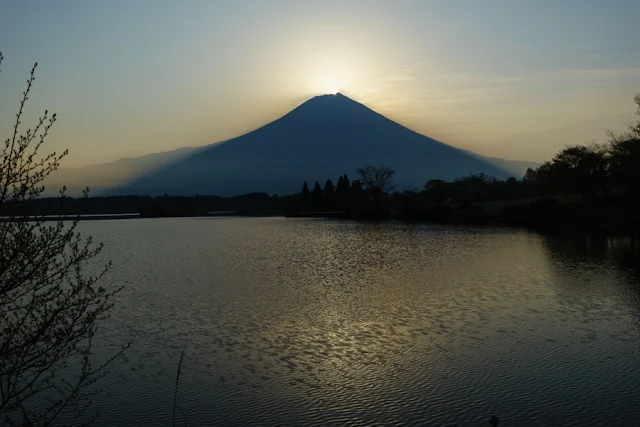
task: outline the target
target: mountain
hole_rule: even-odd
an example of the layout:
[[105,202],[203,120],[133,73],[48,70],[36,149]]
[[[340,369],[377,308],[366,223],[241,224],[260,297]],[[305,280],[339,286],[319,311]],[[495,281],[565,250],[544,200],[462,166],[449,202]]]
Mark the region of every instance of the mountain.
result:
[[178,195],[211,194],[226,196],[254,192],[289,194],[299,191],[304,180],[311,184],[317,180],[323,183],[328,178],[335,180],[346,172],[353,180],[356,168],[367,164],[391,166],[397,170],[396,180],[399,189],[421,188],[428,179],[437,178],[449,180],[472,173],[483,172],[498,178],[505,178],[513,174],[488,159],[445,144],[406,128],[342,94],[314,97],[280,118],[256,130],[230,140],[207,146],[141,175],[111,191],[121,194],[165,194]]
[[343,95],[337,94],[313,98],[281,118],[253,132],[230,140],[202,147],[189,147],[137,157],[124,158],[111,162],[75,168],[61,168],[49,177],[45,183],[49,194],[54,195],[65,184],[72,195],[77,195],[83,187],[90,186],[93,195],[133,193],[144,194],[210,194],[231,195],[256,191],[285,194],[299,191],[302,181],[307,180],[310,184],[347,173],[353,180],[356,168],[365,164],[384,164],[397,168],[399,188],[420,188],[428,178],[450,179],[473,172],[483,171],[498,177],[508,175],[522,177],[528,167],[538,167],[536,163],[484,157],[473,152],[454,148],[409,130]]

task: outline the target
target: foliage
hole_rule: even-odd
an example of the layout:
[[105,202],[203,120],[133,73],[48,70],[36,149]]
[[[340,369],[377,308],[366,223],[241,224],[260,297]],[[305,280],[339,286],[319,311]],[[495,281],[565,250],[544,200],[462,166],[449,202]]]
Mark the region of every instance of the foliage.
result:
[[334,193],[334,187],[332,181],[329,179],[327,179],[325,183],[324,190],[324,195],[325,197],[329,197],[333,195]]
[[337,184],[335,192],[336,204],[336,209],[343,209],[347,204],[349,200],[350,196],[351,185],[349,179],[346,174],[339,177]]
[[323,199],[324,205],[333,210],[336,205],[336,201],[335,190],[332,181],[329,179],[327,179],[324,186],[323,195]]
[[[631,124],[626,132],[618,134],[609,131],[609,150],[612,179],[614,180],[614,184],[628,187],[636,191],[640,191],[640,150],[640,119],[635,124]],[[640,116],[640,93],[635,95],[634,101],[638,107],[636,113]]]
[[306,207],[309,203],[311,198],[311,194],[309,190],[307,182],[305,180],[301,193],[301,197],[302,203]]
[[[101,250],[103,245],[94,245],[91,237],[84,238],[77,230],[78,219],[66,223],[61,220],[45,223],[45,212],[34,216],[31,208],[43,191],[42,180],[58,168],[59,162],[68,152],[54,153],[40,157],[39,151],[57,117],[45,112],[34,127],[21,134],[20,127],[25,105],[35,80],[36,63],[31,71],[11,135],[6,141],[0,155],[0,286],[0,425],[48,425],[62,416],[80,417],[88,407],[92,394],[91,385],[104,374],[112,358],[96,366],[92,365],[93,343],[99,322],[108,317],[114,295],[122,288],[102,287],[97,283],[107,270],[108,265],[93,274],[86,274],[87,265]],[[59,201],[62,206],[65,198],[63,188]]]
[[577,192],[584,198],[590,195],[594,195],[597,190],[609,191],[608,178],[609,173],[608,156],[606,147],[594,144],[587,146],[568,146],[559,152],[550,162],[546,163],[539,168],[535,176],[537,181],[542,181],[546,192],[556,192],[567,194]]
[[395,189],[395,185],[393,182],[393,178],[396,172],[394,169],[381,165],[378,167],[370,165],[356,169],[356,172],[359,176],[359,180],[365,189],[371,192],[374,199],[379,197],[383,194],[391,192]]
[[317,180],[314,185],[314,188],[311,194],[311,199],[314,209],[320,209],[320,206],[322,206],[323,200],[323,193],[322,188]]
[[[630,125],[628,131],[620,134],[609,132],[609,138],[606,144],[593,144],[582,146],[568,146],[562,150],[550,161],[542,165],[536,170],[528,170],[524,180],[529,184],[535,186],[538,194],[543,195],[578,193],[584,198],[592,196],[599,190],[607,197],[613,188],[625,188],[633,192],[640,192],[640,124],[640,120],[634,124]],[[637,112],[640,116],[640,93],[633,98],[638,107]]]
[[425,197],[428,201],[439,203],[444,201],[447,197],[449,193],[448,184],[444,180],[438,179],[433,179],[426,182],[424,187]]

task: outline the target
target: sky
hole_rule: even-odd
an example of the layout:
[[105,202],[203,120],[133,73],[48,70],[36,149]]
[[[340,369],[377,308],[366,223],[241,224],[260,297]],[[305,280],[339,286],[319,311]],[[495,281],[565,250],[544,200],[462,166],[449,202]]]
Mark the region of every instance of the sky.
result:
[[449,144],[489,156],[518,160],[545,161],[565,145],[605,139],[604,129],[622,130],[634,117],[633,93],[640,92],[640,0],[518,0],[318,1],[74,0],[0,0],[0,49],[5,58],[0,71],[0,137],[8,138],[31,65],[38,61],[37,77],[24,122],[28,127],[47,108],[59,116],[46,147],[50,150],[71,150],[63,166],[78,166],[184,147],[205,145],[238,136],[277,118],[313,96],[338,91],[419,132]]

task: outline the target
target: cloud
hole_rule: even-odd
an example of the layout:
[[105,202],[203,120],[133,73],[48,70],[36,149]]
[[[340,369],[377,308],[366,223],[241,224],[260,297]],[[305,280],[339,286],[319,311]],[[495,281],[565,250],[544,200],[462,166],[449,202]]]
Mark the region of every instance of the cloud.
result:
[[411,67],[404,67],[379,79],[372,85],[363,89],[362,92],[366,94],[377,93],[381,91],[385,91],[389,93],[400,90],[402,86],[410,84],[416,81],[416,70]]

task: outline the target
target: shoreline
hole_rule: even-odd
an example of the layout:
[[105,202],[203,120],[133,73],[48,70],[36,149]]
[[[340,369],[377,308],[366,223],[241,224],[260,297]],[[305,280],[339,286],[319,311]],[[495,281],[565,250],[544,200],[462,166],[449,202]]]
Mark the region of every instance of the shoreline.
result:
[[278,217],[295,219],[300,218],[330,219],[360,222],[378,222],[399,221],[405,224],[427,224],[456,225],[477,227],[492,226],[500,226],[508,228],[517,228],[552,235],[575,236],[593,236],[640,237],[640,226],[634,226],[629,224],[617,225],[609,223],[530,223],[522,218],[518,219],[496,215],[487,215],[481,222],[456,220],[452,221],[440,221],[436,220],[394,215],[382,218],[361,218],[352,216],[347,212],[334,211],[326,212],[295,212],[273,211],[258,212],[236,211],[217,211],[193,215],[168,214],[155,216],[136,213],[116,214],[97,214],[57,216],[53,215],[49,216],[11,219],[5,218],[0,218],[0,222],[21,221],[31,222],[40,221],[48,222],[59,221],[84,221],[169,218],[191,218],[250,217],[259,218]]

